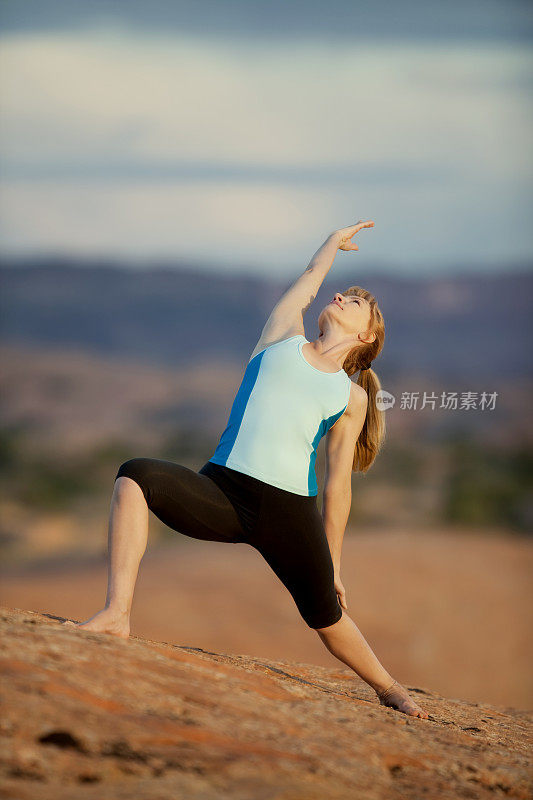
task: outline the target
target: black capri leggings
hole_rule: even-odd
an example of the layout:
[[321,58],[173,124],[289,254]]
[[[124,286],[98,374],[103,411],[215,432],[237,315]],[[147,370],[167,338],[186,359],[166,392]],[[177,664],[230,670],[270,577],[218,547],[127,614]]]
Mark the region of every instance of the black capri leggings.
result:
[[124,476],[132,479],[140,486],[150,510],[168,527],[192,538],[233,543],[246,543],[257,549],[291,594],[302,617],[308,626],[315,629],[329,626],[341,619],[342,611],[334,586],[334,569],[327,539],[315,496],[305,496],[287,491],[230,468],[209,461],[197,472],[174,462],[150,458],[133,458],[120,465],[116,478]]

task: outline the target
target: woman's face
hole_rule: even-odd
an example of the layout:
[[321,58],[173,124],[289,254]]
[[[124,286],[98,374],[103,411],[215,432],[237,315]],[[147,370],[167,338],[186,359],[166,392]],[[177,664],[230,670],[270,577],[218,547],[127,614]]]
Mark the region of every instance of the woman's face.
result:
[[370,305],[366,299],[353,295],[344,295],[340,292],[336,292],[333,297],[332,301],[322,309],[318,322],[321,330],[323,330],[322,323],[325,317],[332,319],[341,326],[344,331],[351,334],[363,334],[368,331],[370,323],[371,311]]

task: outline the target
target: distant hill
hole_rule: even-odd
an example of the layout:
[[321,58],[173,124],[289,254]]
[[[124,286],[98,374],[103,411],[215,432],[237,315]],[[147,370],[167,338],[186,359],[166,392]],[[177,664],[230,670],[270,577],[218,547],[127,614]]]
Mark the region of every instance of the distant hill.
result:
[[[291,274],[286,281],[229,275],[179,266],[136,269],[96,262],[33,260],[10,262],[0,262],[2,339],[4,343],[64,347],[110,357],[121,357],[156,366],[187,367],[204,360],[245,365],[273,306],[299,274]],[[408,278],[379,275],[358,279],[355,268],[350,279],[332,268],[305,320],[307,338],[312,339],[318,335],[317,321],[319,313],[335,291],[359,282],[376,295],[386,321],[386,341],[384,350],[374,364],[379,375],[389,381],[408,372],[452,380],[458,378],[487,379],[519,378],[531,375],[533,275],[528,271],[482,276]]]
[[[214,453],[248,360],[271,309],[296,276],[285,282],[178,268],[135,270],[102,264],[76,266],[75,262],[7,265],[1,267],[0,471],[5,481],[0,507],[0,544],[4,559],[25,559],[75,549],[93,540],[109,502],[109,486],[121,461],[139,455],[167,458],[197,469]],[[518,531],[530,530],[533,511],[529,497],[533,427],[531,423],[530,319],[531,275],[518,273],[500,278],[409,279],[380,276],[360,282],[376,294],[386,320],[386,346],[374,366],[385,390],[394,396],[395,404],[387,410],[387,439],[370,476],[353,475],[357,495],[352,522],[392,526],[460,523]],[[305,321],[307,337],[316,338],[318,314],[336,290],[354,284],[341,275],[323,286]],[[440,401],[448,392],[497,394],[494,408],[447,407]],[[324,463],[322,441],[317,456],[317,479],[322,486]],[[412,393],[418,393],[418,405],[401,404]]]

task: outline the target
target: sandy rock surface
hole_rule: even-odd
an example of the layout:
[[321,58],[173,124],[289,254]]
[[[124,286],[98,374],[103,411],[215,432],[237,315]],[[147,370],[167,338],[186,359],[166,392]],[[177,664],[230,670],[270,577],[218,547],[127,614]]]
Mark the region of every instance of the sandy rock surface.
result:
[[104,634],[93,634],[61,625],[61,618],[17,609],[1,608],[3,710],[1,725],[1,798],[28,800],[87,798],[135,798],[139,800],[193,799],[296,800],[394,798],[532,798],[533,771],[530,758],[532,712],[446,698],[428,687],[406,686],[430,715],[429,721],[413,718],[379,705],[375,693],[348,668],[332,668],[215,652],[132,637],[126,641]]

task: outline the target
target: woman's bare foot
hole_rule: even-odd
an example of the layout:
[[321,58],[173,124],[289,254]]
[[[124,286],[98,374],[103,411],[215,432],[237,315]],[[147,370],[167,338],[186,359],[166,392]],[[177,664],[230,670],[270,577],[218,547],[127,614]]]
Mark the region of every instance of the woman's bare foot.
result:
[[380,701],[380,704],[394,708],[408,715],[426,719],[430,718],[428,713],[423,710],[410,696],[405,688],[395,681],[389,687],[384,690],[376,692]]
[[82,630],[100,633],[109,633],[128,640],[130,632],[129,614],[126,612],[117,612],[110,608],[105,608],[83,623],[75,623],[69,620],[66,621],[62,624]]

